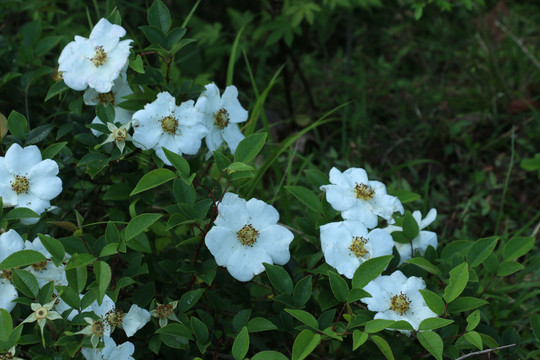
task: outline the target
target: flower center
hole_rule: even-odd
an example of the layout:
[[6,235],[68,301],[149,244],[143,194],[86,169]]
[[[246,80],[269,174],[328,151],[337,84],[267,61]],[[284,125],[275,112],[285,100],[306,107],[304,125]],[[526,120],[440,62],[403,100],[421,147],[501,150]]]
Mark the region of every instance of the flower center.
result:
[[353,252],[358,258],[362,258],[363,257],[367,254],[369,254],[369,251],[365,249],[365,245],[368,241],[368,239],[364,239],[366,238],[360,236],[360,237],[355,236],[354,238],[353,236],[353,241],[349,248],[351,252]]
[[11,353],[11,351],[6,352],[2,353],[0,353],[0,360],[9,360],[14,358],[14,347],[13,349],[13,353]]
[[96,320],[92,323],[91,328],[91,330],[93,334],[97,336],[102,337],[104,333],[104,327],[102,321],[103,320]]
[[29,187],[29,182],[27,178],[23,176],[16,175],[14,180],[11,184],[13,191],[14,191],[19,195],[28,191]]
[[56,82],[58,82],[62,80],[63,79],[63,75],[64,71],[58,71],[58,67],[56,67],[56,68],[51,75],[52,79]]
[[252,247],[253,245],[257,240],[259,236],[259,232],[250,224],[246,224],[242,229],[237,232],[237,237],[240,242],[244,245]]
[[161,318],[168,318],[173,312],[173,305],[169,304],[160,304],[162,305],[158,305],[155,310],[157,315]]
[[112,310],[108,312],[105,316],[106,321],[112,326],[115,327],[121,325],[124,318],[124,314],[122,310],[118,309],[119,310]]
[[400,314],[400,315],[404,315],[406,311],[410,308],[411,301],[406,295],[401,292],[400,291],[400,295],[396,295],[391,298],[391,302],[390,309]]
[[35,312],[35,315],[38,320],[40,319],[44,319],[47,317],[48,313],[49,312],[47,308],[42,306],[43,307],[39,307]]
[[4,278],[11,282],[12,282],[12,271],[10,270],[2,270],[0,274],[0,277]]
[[94,56],[91,60],[96,66],[100,66],[104,64],[107,58],[107,55],[104,50],[103,46],[98,46],[94,48],[96,52]]
[[356,185],[354,189],[355,193],[357,199],[369,200],[374,197],[375,192],[371,187],[371,186],[361,183]]
[[114,129],[112,133],[113,138],[117,141],[119,141],[124,142],[127,136],[127,129],[123,128],[118,128],[120,129]]
[[163,130],[163,131],[167,132],[171,134],[175,134],[178,126],[178,121],[172,116],[168,116],[161,119],[161,126]]
[[228,126],[230,118],[228,112],[223,108],[222,107],[215,115],[215,124],[218,128],[223,129]]
[[46,260],[41,262],[35,263],[31,265],[32,267],[35,271],[39,271],[45,269],[46,267],[48,262]]
[[98,101],[100,104],[104,104],[109,103],[113,105],[115,104],[115,96],[113,92],[111,91],[110,91],[106,93],[99,93],[97,97]]

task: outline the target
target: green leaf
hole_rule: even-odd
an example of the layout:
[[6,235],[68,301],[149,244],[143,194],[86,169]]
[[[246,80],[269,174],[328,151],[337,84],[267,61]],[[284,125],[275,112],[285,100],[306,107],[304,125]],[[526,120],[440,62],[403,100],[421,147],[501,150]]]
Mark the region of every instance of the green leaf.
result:
[[[53,238],[42,234],[38,234],[38,236],[41,242],[45,248],[56,260],[60,262],[64,260],[65,251],[64,247],[61,242]],[[58,263],[57,266],[59,265]]]
[[450,271],[450,278],[447,286],[444,291],[443,298],[449,303],[458,297],[465,288],[468,282],[469,276],[468,265],[465,261]]
[[440,328],[448,325],[454,322],[455,321],[447,319],[441,318],[426,318],[420,323],[419,327],[419,331],[428,330],[432,330]]
[[13,327],[11,315],[9,312],[2,308],[0,308],[0,342],[2,342],[7,341],[13,329]]
[[393,320],[379,319],[373,319],[375,320],[368,321],[365,326],[365,332],[370,333],[375,333],[391,327],[391,326],[394,322]]
[[174,336],[178,336],[186,338],[191,340],[193,339],[193,335],[189,328],[182,324],[176,323],[171,323],[155,331],[156,333]]
[[507,276],[512,274],[523,269],[524,269],[524,265],[521,264],[514,261],[507,261],[500,263],[498,268],[497,271],[497,276]]
[[394,360],[394,356],[390,346],[387,341],[383,338],[377,335],[371,335],[370,340],[374,342],[376,344],[379,349],[388,360]]
[[480,311],[478,310],[476,310],[468,316],[466,320],[468,324],[466,328],[467,331],[471,331],[475,329],[479,323],[481,318]]
[[233,81],[234,68],[234,64],[236,60],[236,54],[238,49],[238,45],[240,40],[241,35],[246,27],[246,26],[248,22],[245,22],[239,30],[236,36],[231,49],[231,54],[229,58],[229,62],[228,64],[226,78],[226,86],[228,86],[232,85]]
[[128,241],[134,238],[141,233],[147,229],[153,224],[160,218],[161,218],[162,214],[154,214],[147,213],[138,215],[131,220],[126,227],[125,232],[125,240]]
[[469,250],[467,257],[467,259],[471,267],[475,267],[481,264],[493,251],[498,241],[498,237],[495,236],[487,238],[479,239],[475,241]]
[[166,45],[168,49],[174,48],[173,47],[177,44],[178,44],[185,34],[187,30],[188,29],[184,28],[177,27],[173,29],[167,34]]
[[182,178],[187,179],[189,178],[190,174],[190,167],[188,163],[182,156],[167,149],[163,147],[162,148],[167,158],[171,163],[179,172]]
[[257,133],[249,135],[245,138],[239,143],[234,155],[234,161],[237,162],[247,163],[254,159],[260,151],[264,145],[267,135],[266,133]]
[[104,124],[110,123],[114,123],[115,121],[115,109],[113,105],[109,103],[108,103],[103,104],[101,103],[96,106],[96,114],[99,119]]
[[61,143],[57,143],[49,145],[42,153],[43,160],[44,159],[53,159],[55,155],[59,153],[65,146],[68,142],[59,142]]
[[235,339],[233,343],[232,350],[232,354],[235,360],[243,360],[248,351],[249,347],[249,335],[248,330],[245,325],[238,334]]
[[530,320],[531,327],[534,334],[538,341],[540,341],[540,315],[538,314],[533,314]]
[[263,264],[266,270],[267,275],[272,285],[279,293],[291,295],[293,290],[293,284],[291,279],[288,273],[282,267],[266,263]]
[[230,159],[226,156],[218,151],[214,151],[213,154],[214,160],[215,158],[215,163],[220,173],[222,173],[231,163]]
[[138,73],[145,73],[144,67],[143,63],[142,58],[138,53],[136,57],[134,60],[130,60],[129,63],[129,67]]
[[86,266],[90,264],[95,261],[96,258],[90,254],[86,253],[75,253],[69,260],[65,268],[66,271],[70,269]]
[[21,250],[11,254],[0,263],[0,270],[10,269],[22,267],[46,261],[46,258],[39,252],[32,250]]
[[419,228],[418,224],[410,212],[411,211],[407,211],[404,216],[403,219],[403,232],[407,238],[411,240],[417,237],[419,233]]
[[465,334],[464,337],[467,341],[476,347],[480,350],[483,350],[483,346],[482,339],[479,333],[475,331],[470,331]]
[[102,258],[108,256],[113,255],[118,253],[118,248],[119,244],[117,243],[110,243],[103,247],[101,251],[99,257]]
[[337,300],[341,302],[345,302],[349,291],[349,288],[347,283],[342,277],[332,270],[328,270],[327,272],[329,279],[332,291]]
[[505,260],[512,260],[516,258],[520,257],[526,254],[534,246],[535,238],[533,237],[517,237],[510,240],[505,246],[503,250],[503,256]]
[[316,194],[312,191],[304,187],[300,186],[285,186],[285,189],[297,198],[301,202],[309,208],[313,210],[318,214],[322,213],[322,205],[320,200]]
[[191,326],[196,339],[200,342],[205,344],[208,340],[209,334],[208,328],[204,322],[195,317],[191,317]]
[[250,333],[254,332],[258,332],[276,330],[279,328],[269,320],[265,318],[261,317],[256,317],[252,319],[247,323],[248,332],[249,331]]
[[319,328],[318,322],[314,316],[307,312],[302,310],[286,309],[285,310],[285,311],[298,320],[316,330]]
[[80,307],[81,303],[81,298],[79,297],[79,293],[74,289],[70,287],[66,286],[63,286],[58,289],[62,290],[60,297],[68,305],[74,309],[76,309]]
[[167,182],[177,177],[173,172],[167,169],[156,169],[144,175],[139,181],[134,189],[129,195],[132,196],[141,192],[154,188]]
[[241,162],[233,162],[227,167],[227,171],[231,174],[235,172],[244,171],[252,171],[256,169],[251,166]]
[[472,310],[489,303],[486,300],[471,297],[460,297],[453,301],[452,303],[448,304],[447,312],[451,313],[464,312]]
[[412,202],[421,198],[419,194],[404,190],[395,190],[389,194],[398,198],[402,204],[408,203]]
[[33,211],[33,210],[26,208],[20,207],[22,208],[17,208],[13,209],[7,213],[4,217],[7,220],[12,220],[28,218],[38,218],[41,216]]
[[205,289],[201,288],[199,289],[191,290],[183,294],[179,302],[177,307],[179,312],[185,312],[194,306],[198,301],[202,295]]
[[77,294],[82,293],[86,285],[87,278],[88,272],[86,267],[76,267],[66,271],[66,276],[69,285]]
[[364,288],[370,281],[374,279],[382,273],[386,268],[393,257],[392,255],[383,256],[372,258],[366,261],[359,266],[355,272],[352,281],[352,288]]
[[434,312],[438,315],[442,315],[444,313],[445,309],[445,305],[441,297],[435,293],[429,290],[421,289],[419,289],[419,291],[423,297],[425,301],[427,306]]
[[296,304],[300,306],[305,304],[311,297],[312,291],[312,276],[310,275],[301,279],[294,287],[293,298]]
[[321,335],[312,333],[314,332],[306,329],[299,333],[295,340],[293,345],[292,356],[292,360],[302,360],[306,358],[319,344],[321,339]]
[[53,97],[60,94],[70,88],[65,84],[66,83],[62,80],[55,83],[49,88],[48,92],[44,101],[46,102],[47,101]]
[[111,280],[111,275],[112,275],[110,266],[106,262],[100,261],[96,261],[94,264],[94,271],[98,285],[97,292],[97,300],[100,305]]
[[274,351],[263,351],[258,353],[251,358],[251,360],[288,360],[288,358],[284,355],[278,352]]
[[39,285],[35,276],[31,273],[29,271],[23,270],[14,269],[12,273],[13,274],[12,281],[13,279],[13,284],[21,293],[30,298],[37,298],[39,291]]
[[368,334],[366,332],[362,332],[359,330],[354,330],[353,333],[353,345],[352,350],[354,351],[359,347],[366,342],[368,338]]
[[155,0],[151,6],[148,11],[147,18],[149,24],[158,28],[165,34],[169,31],[171,24],[171,18],[170,13],[168,9],[164,3],[160,0]]
[[412,264],[417,266],[423,269],[428,272],[436,275],[440,275],[440,270],[434,265],[426,259],[423,257],[415,257],[406,261],[406,263]]
[[153,26],[139,26],[139,28],[144,34],[148,40],[152,45],[165,45],[166,43],[166,38],[165,36],[159,27]]
[[13,110],[10,114],[7,120],[8,122],[8,128],[12,134],[22,139],[24,139],[28,131],[28,124],[26,118],[21,114],[17,111]]
[[438,360],[442,360],[443,350],[443,342],[440,336],[436,333],[432,331],[426,331],[417,333],[417,337],[422,346]]

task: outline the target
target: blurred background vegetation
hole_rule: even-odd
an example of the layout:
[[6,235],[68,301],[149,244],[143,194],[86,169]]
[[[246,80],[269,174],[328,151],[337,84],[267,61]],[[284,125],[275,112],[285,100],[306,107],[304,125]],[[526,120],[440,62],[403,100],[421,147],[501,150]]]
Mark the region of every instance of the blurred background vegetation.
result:
[[[537,235],[540,225],[539,160],[531,160],[540,150],[540,4],[533,1],[449,1],[377,0],[201,1],[189,22],[187,37],[198,40],[177,52],[171,71],[171,84],[185,91],[186,98],[211,80],[224,89],[233,46],[237,46],[233,82],[241,92],[240,102],[251,111],[259,99],[266,97],[257,128],[268,127],[276,147],[286,136],[304,129],[333,108],[346,104],[332,115],[334,119],[303,136],[279,157],[280,167],[273,167],[263,180],[268,194],[256,194],[258,198],[273,199],[282,185],[307,184],[304,170],[317,169],[327,174],[333,165],[342,170],[352,166],[366,168],[371,178],[386,182],[391,189],[408,189],[423,196],[413,204],[425,212],[434,206],[440,215],[433,226],[442,243],[498,235],[504,238]],[[133,51],[140,54],[148,43],[136,27],[146,24],[146,10],[152,1],[4,0],[0,3],[0,112],[6,116],[14,109],[28,117],[31,129],[53,124],[50,142],[57,142],[73,134],[60,124],[73,123],[76,129],[88,124],[95,115],[81,104],[70,103],[70,111],[56,99],[44,102],[61,49],[77,34],[87,37],[93,24],[117,7],[129,37],[135,39]],[[540,311],[540,304],[535,300],[540,292],[540,258],[537,248],[523,260],[526,270],[488,285],[487,296],[505,299],[506,307],[490,310],[495,314],[493,326],[502,329],[504,343],[515,341],[528,325],[529,316]],[[173,15],[173,26],[181,26],[196,1],[164,1]],[[521,355],[532,349],[530,332],[522,340]],[[295,225],[293,213],[302,209],[287,209],[282,222]],[[146,56],[144,60],[159,65],[159,57]],[[285,191],[277,199],[286,204]]]

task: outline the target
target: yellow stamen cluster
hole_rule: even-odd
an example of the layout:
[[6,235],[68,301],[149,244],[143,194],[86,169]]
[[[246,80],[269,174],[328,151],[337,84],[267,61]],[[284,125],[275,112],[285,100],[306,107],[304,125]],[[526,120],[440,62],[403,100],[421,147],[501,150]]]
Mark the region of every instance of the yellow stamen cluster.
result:
[[411,302],[411,301],[406,295],[401,292],[400,291],[400,295],[396,295],[391,298],[391,302],[390,309],[400,314],[401,316],[405,314],[407,310],[409,310]]
[[168,116],[161,119],[161,126],[164,132],[167,132],[171,134],[175,134],[178,126],[178,121],[172,116]]
[[125,315],[121,309],[117,309],[119,310],[112,310],[108,312],[105,316],[106,321],[113,327],[115,327],[121,325]]
[[35,271],[39,271],[45,269],[47,265],[48,262],[45,260],[40,262],[39,262],[31,265],[32,267]]
[[94,56],[91,60],[96,66],[100,66],[104,64],[107,58],[107,55],[104,50],[103,46],[97,46],[95,49],[96,52]]
[[155,309],[156,314],[162,319],[167,318],[172,314],[174,309],[173,305],[169,304],[160,304],[162,305],[158,305]]
[[240,242],[244,245],[252,247],[253,245],[257,240],[259,236],[259,232],[250,224],[247,224],[241,229],[237,232],[237,237]]
[[215,115],[215,124],[218,128],[223,129],[228,126],[230,118],[228,112],[223,108],[222,107]]
[[112,131],[112,135],[115,140],[118,141],[124,142],[127,136],[127,129],[123,128],[119,128]]
[[4,278],[11,282],[12,282],[12,271],[10,270],[2,270],[0,274],[0,277]]
[[110,91],[106,93],[99,93],[97,97],[99,103],[101,104],[105,104],[109,103],[113,105],[115,104],[115,96],[113,92],[111,91]]
[[102,320],[96,320],[92,323],[91,328],[92,334],[93,334],[99,337],[103,337],[104,333],[104,326]]
[[23,176],[16,175],[14,180],[11,184],[12,190],[16,192],[19,195],[24,193],[28,191],[29,187],[29,182],[27,178]]
[[354,189],[356,196],[357,199],[369,200],[373,197],[375,193],[371,186],[361,183],[356,185]]
[[351,252],[353,252],[357,257],[361,258],[365,256],[365,255],[369,253],[369,251],[365,249],[365,244],[366,244],[368,240],[363,237],[359,237],[355,236],[354,238],[353,236],[353,241],[349,248]]
[[64,71],[58,71],[58,68],[56,68],[51,75],[52,79],[56,82],[58,82],[62,80],[63,79],[63,75]]

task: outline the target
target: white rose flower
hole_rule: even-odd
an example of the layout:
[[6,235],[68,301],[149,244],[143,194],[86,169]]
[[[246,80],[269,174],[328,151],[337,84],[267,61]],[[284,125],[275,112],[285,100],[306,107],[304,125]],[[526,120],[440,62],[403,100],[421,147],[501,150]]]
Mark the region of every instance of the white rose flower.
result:
[[321,245],[324,256],[327,263],[337,269],[338,272],[351,280],[357,268],[365,261],[371,258],[388,255],[392,255],[393,243],[392,237],[386,232],[380,229],[375,229],[369,232],[362,222],[354,220],[348,220],[341,222],[328,223],[320,227],[321,237]]
[[172,165],[165,155],[162,147],[181,155],[186,154],[193,155],[197,153],[200,147],[202,139],[208,131],[202,123],[203,114],[195,107],[193,100],[183,102],[180,106],[176,106],[175,99],[169,92],[162,92],[157,95],[157,99],[153,102],[145,105],[144,109],[136,112],[133,116],[132,124],[134,131],[132,138],[135,146],[145,150],[150,149],[155,149],[157,155],[166,165]]
[[[11,312],[17,303],[12,301],[18,298],[18,292],[11,282],[12,280],[12,274],[10,270],[0,270],[0,308],[4,309],[9,312]],[[10,229],[10,230],[0,235],[0,263],[10,255],[16,252],[24,249],[24,242],[20,235],[14,230]]]
[[373,228],[377,226],[378,222],[377,215],[392,223],[392,216],[394,212],[405,212],[401,203],[396,197],[387,194],[385,185],[378,181],[369,181],[366,171],[361,168],[350,168],[342,173],[334,167],[330,170],[330,185],[323,185],[320,189],[326,191],[326,196],[327,200],[335,210],[340,211],[343,219],[358,220],[364,223],[367,228]]
[[212,152],[219,148],[224,140],[228,145],[233,155],[239,143],[244,137],[237,124],[248,120],[248,113],[241,105],[238,100],[238,91],[236,87],[232,85],[227,87],[221,97],[220,92],[217,86],[213,83],[205,86],[206,90],[200,95],[196,105],[204,114],[204,123],[209,131],[206,137],[206,142],[208,149]]
[[[55,286],[68,286],[68,284],[65,272],[65,264],[61,264],[57,267],[51,260],[52,256],[43,245],[38,236],[33,242],[27,240],[25,243],[25,250],[33,250],[39,252],[44,255],[47,260],[39,263],[33,264],[25,269],[33,274],[37,279],[39,287],[42,287],[51,281],[53,281]],[[64,260],[68,260],[70,257],[69,253],[64,255]]]
[[104,337],[104,347],[98,349],[82,348],[81,351],[86,360],[135,360],[132,356],[135,350],[134,345],[130,342],[125,342],[122,344],[117,346],[114,340],[109,337]]
[[110,91],[114,82],[125,68],[128,61],[131,40],[118,40],[126,34],[125,29],[118,25],[111,24],[108,20],[102,18],[94,27],[88,39],[79,36],[75,36],[75,41],[68,43],[62,52],[58,60],[59,64],[58,71],[61,73],[66,85],[75,90],[85,90],[88,86],[100,93],[106,93]]
[[244,200],[232,193],[226,193],[218,206],[218,216],[212,229],[206,234],[205,241],[207,247],[215,258],[217,265],[226,266],[230,274],[239,281],[248,281],[265,270],[263,263],[285,265],[290,259],[289,245],[295,236],[286,228],[277,224],[280,215],[275,208],[257,199]]
[[[400,262],[398,266],[402,264],[413,257],[417,250],[422,256],[429,245],[436,249],[438,244],[437,235],[435,232],[429,231],[423,231],[423,229],[430,225],[436,218],[437,214],[436,209],[432,208],[428,213],[424,219],[422,219],[420,211],[415,211],[411,214],[418,224],[420,230],[418,235],[414,238],[410,244],[394,242],[394,244],[400,255]],[[390,225],[383,229],[389,233],[396,231],[402,231],[402,227]]]
[[[34,145],[23,148],[19,145],[15,143],[7,151],[4,157],[0,157],[0,196],[3,200],[4,206],[25,207],[29,208],[38,214],[42,213],[51,206],[50,201],[62,192],[62,182],[60,178],[56,176],[59,171],[57,163],[50,159],[42,160],[40,150]],[[38,218],[31,218],[26,224],[38,222]]]
[[[419,290],[426,287],[424,280],[418,277],[411,277],[407,278],[401,271],[396,271],[388,276],[380,276],[373,280],[363,288],[373,297],[369,298],[362,298],[361,301],[365,303],[370,311],[378,312],[373,319],[384,319],[397,321],[402,320],[409,322],[414,329],[418,330],[420,324],[423,320],[437,316],[426,304]],[[403,333],[410,335],[410,331],[406,330],[397,330]]]

